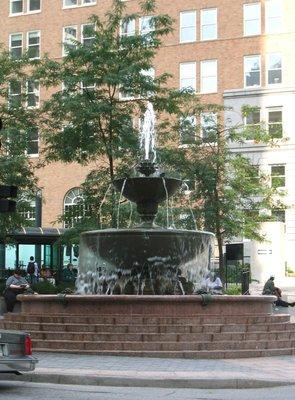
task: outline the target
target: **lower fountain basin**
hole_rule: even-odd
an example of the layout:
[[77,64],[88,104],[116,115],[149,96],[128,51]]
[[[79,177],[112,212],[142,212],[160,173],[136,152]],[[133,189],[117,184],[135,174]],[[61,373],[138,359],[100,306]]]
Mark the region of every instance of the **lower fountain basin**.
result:
[[79,271],[76,284],[78,293],[85,294],[192,294],[199,287],[202,279],[210,267],[213,248],[214,234],[200,231],[156,229],[144,229],[122,230],[109,229],[86,232],[81,235],[80,244]]

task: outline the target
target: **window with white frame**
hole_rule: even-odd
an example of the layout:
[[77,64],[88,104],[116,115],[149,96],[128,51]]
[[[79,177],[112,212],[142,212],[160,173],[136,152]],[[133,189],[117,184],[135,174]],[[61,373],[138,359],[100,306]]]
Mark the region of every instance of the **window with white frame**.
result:
[[35,221],[36,217],[36,201],[29,201],[28,203],[27,201],[27,206],[21,207],[20,212],[21,216],[28,221]]
[[20,14],[24,12],[24,0],[10,0],[10,14],[14,15],[16,14]]
[[213,40],[217,39],[218,34],[217,31],[217,9],[211,8],[213,9],[205,9],[201,10],[201,40]]
[[145,35],[146,35],[153,31],[154,30],[154,26],[153,17],[151,16],[145,16],[141,18],[140,19],[140,34]]
[[69,190],[66,195],[64,199],[64,211],[65,223],[64,221],[65,228],[69,228],[73,227],[75,223],[80,221],[85,214],[85,209],[84,198],[83,193],[81,188],[74,188]]
[[82,80],[81,83],[81,90],[82,92],[86,92],[93,91],[95,88],[95,83],[91,80]]
[[10,34],[9,44],[9,48],[11,56],[14,58],[19,58],[22,56],[23,50],[23,37],[22,33],[16,33],[14,34]]
[[11,81],[9,84],[9,106],[12,107],[17,107],[21,106],[22,96],[22,87],[21,82],[17,81]]
[[124,21],[125,22],[122,21],[120,25],[120,35],[123,36],[131,36],[135,34],[135,19],[130,19],[132,20]]
[[81,27],[81,43],[85,46],[86,46],[90,47],[92,44],[95,37],[95,25],[93,24],[83,24]]
[[268,84],[281,84],[282,82],[282,57],[280,53],[271,53],[267,55],[267,78]]
[[202,113],[201,118],[201,133],[202,139],[206,142],[212,142],[216,141],[217,129],[217,114],[212,112],[207,112],[209,113]]
[[180,63],[180,89],[188,89],[196,91],[196,62],[188,62],[184,63]]
[[285,173],[285,165],[272,165],[271,168],[271,187],[274,188],[278,188],[285,187],[286,180]]
[[194,116],[188,116],[180,119],[179,128],[180,140],[180,144],[183,145],[191,144],[195,142],[196,138],[196,117]]
[[253,3],[249,4],[244,4],[244,36],[248,36],[259,35],[261,34],[261,4],[259,3]]
[[63,28],[63,55],[66,55],[70,49],[71,50],[76,49],[77,34],[78,34],[77,26],[68,26]]
[[272,138],[278,138],[278,139],[283,137],[283,126],[282,113],[282,109],[283,108],[280,107],[276,108],[268,109],[268,129],[269,133]]
[[83,6],[92,5],[97,3],[97,0],[63,0],[63,7],[65,8],[78,7]]
[[186,11],[180,13],[180,42],[183,43],[193,42],[196,41],[196,11]]
[[31,59],[35,59],[40,58],[40,31],[31,31],[33,32],[28,32],[27,40],[28,54],[29,58]]
[[35,156],[39,154],[39,135],[38,128],[31,128],[27,133],[28,137],[27,142],[27,154],[30,156]]
[[255,137],[258,132],[260,132],[261,116],[261,111],[259,108],[255,108],[247,113],[244,118],[245,131],[244,129],[244,131],[245,139],[250,140],[255,140]]
[[97,0],[82,0],[81,5],[87,5],[96,4]]
[[30,80],[28,80],[27,83],[27,107],[31,108],[35,108],[39,107],[40,103],[40,85],[38,81]]
[[244,59],[244,86],[247,87],[260,86],[261,62],[260,55],[254,55],[250,56],[245,56]]
[[41,9],[41,0],[28,0],[28,10],[26,11],[30,12],[34,12],[42,10]]
[[282,32],[283,24],[283,4],[282,0],[266,0],[265,5],[265,30],[267,34],[271,34],[278,33]]
[[205,61],[201,61],[201,67],[200,71],[201,77],[201,93],[213,93],[217,92],[217,60],[203,60]]
[[66,7],[73,7],[78,6],[78,0],[63,0],[63,6]]

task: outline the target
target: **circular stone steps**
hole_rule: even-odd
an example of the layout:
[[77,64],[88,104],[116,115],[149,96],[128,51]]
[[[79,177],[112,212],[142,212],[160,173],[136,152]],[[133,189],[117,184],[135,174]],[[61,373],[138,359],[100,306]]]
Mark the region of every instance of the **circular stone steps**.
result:
[[231,358],[252,357],[295,354],[295,324],[290,322],[290,316],[282,314],[242,315],[195,315],[180,317],[169,316],[137,315],[55,315],[30,314],[26,313],[15,314],[9,313],[0,323],[0,327],[6,329],[26,330],[31,334],[34,351],[59,352],[88,354],[156,357],[205,358]]

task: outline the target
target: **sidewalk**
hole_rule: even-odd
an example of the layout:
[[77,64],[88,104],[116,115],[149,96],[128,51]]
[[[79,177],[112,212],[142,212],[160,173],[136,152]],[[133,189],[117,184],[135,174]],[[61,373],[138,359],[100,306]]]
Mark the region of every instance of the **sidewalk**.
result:
[[295,356],[284,356],[261,358],[214,360],[197,360],[127,357],[121,357],[49,353],[34,353],[39,360],[35,372],[13,377],[14,380],[23,380],[27,381],[66,384],[109,386],[147,387],[192,388],[205,388],[209,389],[224,388],[253,388],[277,386],[295,384]]

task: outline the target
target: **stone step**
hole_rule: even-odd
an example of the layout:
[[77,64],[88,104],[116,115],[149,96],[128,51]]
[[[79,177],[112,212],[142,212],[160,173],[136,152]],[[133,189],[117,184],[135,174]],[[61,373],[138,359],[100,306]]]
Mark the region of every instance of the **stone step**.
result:
[[[127,333],[116,333],[70,332],[62,332],[62,340],[71,341],[83,341],[124,342],[134,341],[137,342],[209,342],[232,341],[247,341],[255,340],[259,341],[274,340],[295,340],[295,331],[283,331],[285,332],[241,333],[225,333],[197,334],[199,333],[183,334],[167,333],[163,334],[155,333],[135,333],[131,334]],[[31,336],[33,340],[57,340],[61,339],[61,333],[54,331],[31,331]]]
[[87,316],[83,315],[42,315],[20,314],[5,314],[5,320],[28,322],[57,323],[64,323],[97,324],[116,324],[153,325],[167,325],[171,324],[175,325],[190,324],[220,324],[260,324],[280,322],[289,322],[290,318],[289,314],[270,315],[254,316],[250,315],[244,316],[222,316],[214,315],[210,316],[206,315],[202,315],[187,317],[169,317],[147,316],[139,316],[135,315],[131,317],[119,315],[112,316],[108,315],[91,315]]
[[35,331],[77,332],[98,332],[105,333],[109,332],[118,333],[229,333],[264,332],[281,331],[283,332],[287,330],[295,331],[295,323],[273,323],[250,325],[252,324],[233,324],[221,325],[215,324],[193,325],[129,325],[125,325],[83,324],[40,323],[32,322],[16,322],[4,320],[0,321],[0,328],[7,329],[26,330],[30,332]]
[[170,352],[181,351],[221,351],[244,350],[261,350],[284,349],[295,349],[295,340],[282,340],[258,341],[256,340],[236,342],[232,341],[208,342],[137,342],[133,341],[129,342],[110,342],[88,341],[47,340],[40,340],[32,339],[33,347],[35,351],[39,348],[55,349],[60,351],[69,350],[75,350],[79,352],[82,350],[111,351],[143,351],[147,352],[154,351],[166,351]]
[[230,359],[241,358],[264,357],[287,355],[295,355],[295,351],[294,348],[290,348],[280,349],[276,348],[269,350],[242,350],[220,351],[147,351],[149,352],[141,351],[119,351],[115,350],[111,351],[95,350],[78,350],[65,349],[61,351],[60,349],[37,347],[33,350],[40,352],[50,352],[57,353],[59,352],[71,354],[84,354],[104,356],[119,356],[142,357],[167,358],[206,359]]

